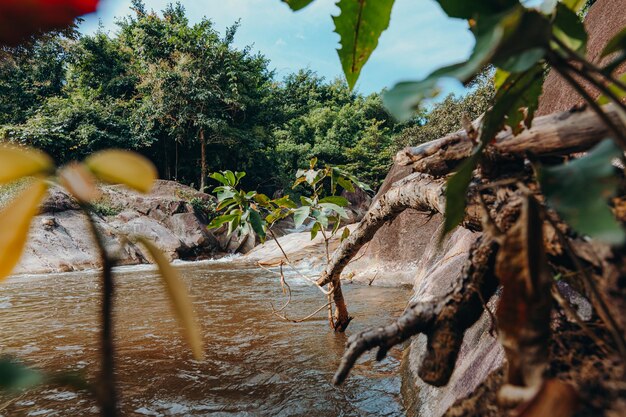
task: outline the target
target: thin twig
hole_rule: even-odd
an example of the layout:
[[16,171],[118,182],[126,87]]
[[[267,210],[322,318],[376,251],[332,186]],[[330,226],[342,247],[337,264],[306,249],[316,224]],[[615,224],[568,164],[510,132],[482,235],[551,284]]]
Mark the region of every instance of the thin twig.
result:
[[573,60],[579,63],[586,69],[591,72],[593,72],[605,78],[610,82],[614,84],[626,92],[626,83],[623,82],[618,78],[613,77],[591,62],[587,60],[576,52],[571,49],[563,42],[557,37],[553,35],[552,40],[560,46],[567,54],[566,58]]
[[556,223],[551,217],[549,212],[546,211],[546,218],[554,230],[562,245],[566,253],[573,263],[576,268],[581,274],[587,288],[592,295],[591,300],[600,317],[607,327],[623,360],[626,364],[626,342],[615,320],[611,314],[600,292],[597,288],[593,278],[583,266],[574,251],[566,236],[561,232]]
[[553,64],[553,68],[582,96],[591,108],[606,125],[617,137],[613,138],[617,141],[622,149],[626,150],[626,137],[620,129],[601,108],[585,89],[577,83],[575,79],[569,74],[568,70],[560,67],[563,64],[558,56],[554,55],[557,59]]
[[316,280],[308,276],[303,273],[293,265],[285,251],[278,240],[278,239],[274,232],[270,228],[269,231],[277,245],[284,257],[288,266],[295,272],[300,276],[318,288],[323,294],[328,295],[332,294],[332,290],[330,291],[325,290],[324,288],[317,284]]
[[273,314],[274,314],[278,317],[286,321],[292,322],[295,323],[300,323],[309,319],[327,307],[329,303],[327,303],[322,306],[310,314],[305,317],[298,319],[291,319],[287,317],[287,316],[283,314],[279,314],[278,310],[273,310]]
[[579,326],[598,346],[607,356],[610,354],[604,341],[597,336],[581,319],[578,314],[560,292],[557,285],[553,284],[551,291],[553,297],[569,317],[576,322]]

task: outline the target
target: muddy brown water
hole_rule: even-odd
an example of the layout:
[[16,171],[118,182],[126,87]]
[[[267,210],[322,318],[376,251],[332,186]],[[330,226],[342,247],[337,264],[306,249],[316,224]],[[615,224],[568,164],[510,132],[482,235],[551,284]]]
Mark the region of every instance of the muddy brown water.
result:
[[[206,356],[203,362],[194,361],[180,335],[158,276],[150,266],[123,268],[117,271],[116,338],[119,387],[123,416],[391,416],[404,415],[400,394],[399,366],[402,352],[395,348],[382,363],[375,362],[370,355],[359,363],[344,387],[333,387],[330,382],[350,333],[387,323],[404,309],[410,292],[406,289],[346,285],[345,292],[354,319],[347,335],[337,335],[328,330],[324,312],[317,319],[298,324],[284,323],[271,315],[268,303],[284,301],[276,277],[251,265],[228,261],[178,265],[187,283],[203,328]],[[77,371],[92,380],[98,367],[98,316],[99,280],[96,272],[12,277],[0,286],[0,344],[2,353],[17,356],[33,366],[48,371]],[[16,395],[0,397],[0,416],[83,416],[98,415],[93,400],[88,394],[61,387],[45,386]],[[324,303],[322,294],[294,276],[287,276],[294,293],[289,315],[305,315]]]

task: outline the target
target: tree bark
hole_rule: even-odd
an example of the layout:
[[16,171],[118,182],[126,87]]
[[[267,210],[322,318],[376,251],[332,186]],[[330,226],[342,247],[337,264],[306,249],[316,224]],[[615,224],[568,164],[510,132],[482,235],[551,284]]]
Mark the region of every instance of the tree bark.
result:
[[414,173],[394,184],[390,190],[378,199],[370,209],[358,226],[333,254],[328,265],[317,282],[321,286],[332,283],[335,288],[340,282],[340,276],[343,270],[364,244],[370,241],[378,229],[387,222],[391,221],[407,208],[411,208],[423,211],[437,211],[443,213],[445,208],[445,199],[444,195],[445,179],[435,179],[430,175],[418,173]]
[[204,129],[201,129],[199,133],[199,138],[201,154],[201,165],[200,184],[199,191],[204,192],[206,184],[207,173],[206,158],[206,143]]
[[[510,129],[504,130],[497,135],[495,143],[490,146],[498,153],[515,156],[522,158],[529,155],[536,156],[565,155],[572,153],[586,151],[602,140],[610,136],[610,131],[603,122],[593,111],[577,108],[567,111],[536,118],[531,128],[523,131],[515,136]],[[426,143],[416,147],[408,147],[398,153],[395,160],[398,165],[412,165],[415,172],[420,172],[438,176],[445,175],[452,171],[461,161],[470,156],[474,145],[465,131],[459,131],[437,140]],[[619,113],[613,104],[609,104],[603,107],[614,123],[623,126]]]

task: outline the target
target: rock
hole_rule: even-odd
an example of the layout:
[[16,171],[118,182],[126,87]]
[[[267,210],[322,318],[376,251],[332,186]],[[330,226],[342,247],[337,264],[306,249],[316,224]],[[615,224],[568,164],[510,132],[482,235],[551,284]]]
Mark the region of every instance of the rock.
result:
[[[213,197],[174,182],[161,180],[156,182],[153,191],[148,195],[140,195],[122,186],[101,186],[103,197],[99,204],[106,206],[114,215],[96,216],[96,224],[104,237],[108,250],[115,254],[119,265],[147,263],[147,257],[142,248],[127,242],[126,236],[142,235],[152,239],[166,254],[170,259],[196,259],[214,255],[219,249],[219,242],[206,228],[207,221],[202,214],[196,214],[190,201],[195,198],[209,202]],[[15,273],[40,273],[63,272],[96,268],[101,266],[86,219],[77,202],[59,187],[53,187],[41,207],[41,214],[35,218],[30,233],[30,239]]]
[[[626,13],[624,13],[624,0],[598,0],[591,7],[585,19],[584,23],[589,36],[586,56],[592,63],[599,64],[606,63],[607,59],[601,60],[600,55],[604,47],[613,36],[626,26]],[[539,102],[539,106],[536,115],[546,115],[558,111],[565,111],[575,106],[583,104],[584,100],[580,96],[556,71],[550,71],[545,81],[543,92]],[[626,70],[626,62],[615,71],[614,75],[623,74]],[[588,90],[595,99],[599,94],[596,90],[589,88]]]
[[372,198],[365,191],[358,187],[355,187],[355,191],[351,192],[344,190],[341,194],[341,196],[347,199],[351,204],[347,207],[349,218],[346,223],[349,224],[359,222],[367,212],[372,202]]
[[[502,366],[504,359],[504,352],[499,342],[490,333],[492,323],[488,313],[484,312],[480,319],[466,331],[455,369],[448,384],[443,387],[434,387],[423,382],[418,375],[418,370],[426,348],[426,335],[419,335],[411,340],[409,351],[405,356],[404,389],[414,397],[408,415],[436,417],[442,416],[455,402],[468,396],[495,370]],[[461,279],[461,272],[471,244],[478,235],[459,227],[445,242],[441,248],[438,245],[439,229],[433,236],[418,266],[413,299],[426,300],[440,297],[449,293],[455,282]],[[488,303],[492,312],[495,308],[496,297]]]

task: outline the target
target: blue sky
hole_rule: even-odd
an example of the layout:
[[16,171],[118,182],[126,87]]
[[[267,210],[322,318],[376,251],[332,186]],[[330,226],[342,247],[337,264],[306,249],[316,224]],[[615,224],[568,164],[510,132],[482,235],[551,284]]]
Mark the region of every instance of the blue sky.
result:
[[[211,19],[220,32],[241,18],[241,25],[236,38],[236,45],[240,47],[250,45],[268,57],[279,78],[302,68],[309,68],[330,80],[341,75],[341,69],[336,50],[340,38],[333,31],[332,15],[339,14],[334,0],[318,0],[303,10],[295,13],[279,0],[181,0],[193,22],[205,16]],[[469,54],[473,44],[473,38],[468,31],[466,22],[447,18],[434,0],[396,0],[392,14],[390,27],[382,36],[378,47],[363,70],[357,86],[360,92],[369,93],[393,86],[396,82],[421,78],[440,66],[464,60]],[[98,13],[86,17],[80,29],[85,33],[95,32],[100,20],[107,31],[116,31],[115,18],[129,14],[130,0],[102,0]],[[147,0],[147,7],[159,11],[170,1],[166,0]],[[460,87],[448,83],[449,91],[460,91]]]

